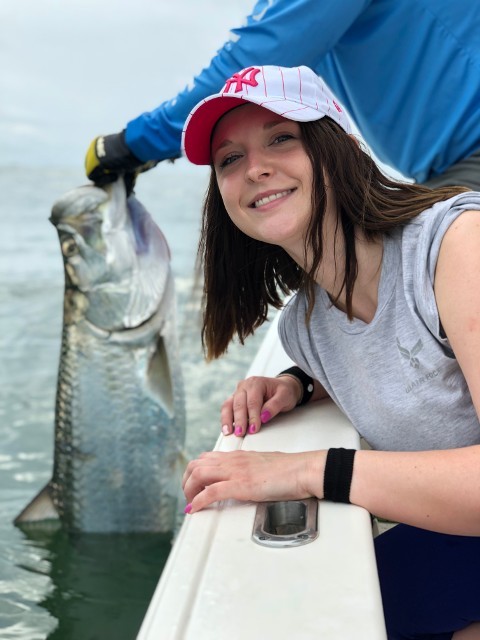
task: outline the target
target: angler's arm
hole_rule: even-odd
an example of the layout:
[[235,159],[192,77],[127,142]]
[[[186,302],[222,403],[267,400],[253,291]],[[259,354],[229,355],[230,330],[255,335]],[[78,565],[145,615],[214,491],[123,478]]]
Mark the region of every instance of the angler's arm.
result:
[[209,64],[194,79],[192,85],[187,87],[174,98],[162,104],[155,110],[145,113],[127,124],[125,141],[136,157],[143,161],[178,157],[180,153],[181,132],[188,114],[200,100],[220,90],[228,77],[243,68],[253,65],[277,64],[283,66],[305,65],[315,68],[323,57],[345,32],[370,2],[366,0],[347,0],[341,3],[335,0],[258,0],[243,26],[232,29],[232,39],[226,42]]

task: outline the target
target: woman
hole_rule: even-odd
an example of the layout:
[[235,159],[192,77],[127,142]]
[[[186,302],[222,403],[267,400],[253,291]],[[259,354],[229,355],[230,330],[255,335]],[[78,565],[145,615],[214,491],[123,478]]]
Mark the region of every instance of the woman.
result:
[[284,347],[297,366],[273,379],[255,377],[241,382],[222,408],[222,429],[225,434],[253,433],[278,413],[330,395],[373,448],[360,451],[331,450],[295,454],[243,452],[207,452],[189,464],[183,480],[188,513],[193,513],[216,501],[229,498],[258,501],[315,497],[354,503],[380,517],[403,523],[375,540],[388,631],[391,638],[480,638],[480,429],[480,297],[477,292],[480,267],[480,195],[461,187],[434,189],[387,180],[350,134],[345,114],[321,80],[308,68],[265,67],[246,68],[229,79],[222,91],[196,106],[187,121],[183,139],[186,156],[195,163],[213,166],[205,205],[201,248],[205,272],[205,309],[203,339],[210,359],[221,355],[235,335],[242,341],[266,320],[268,306],[281,307],[285,293],[297,292],[282,313],[279,331]]

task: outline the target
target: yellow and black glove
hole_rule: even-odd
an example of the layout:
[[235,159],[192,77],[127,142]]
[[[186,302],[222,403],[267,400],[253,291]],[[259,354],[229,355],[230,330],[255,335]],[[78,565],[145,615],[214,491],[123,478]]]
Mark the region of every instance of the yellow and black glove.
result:
[[123,174],[128,194],[132,193],[136,178],[138,174],[154,167],[158,161],[141,162],[131,151],[125,141],[125,130],[120,133],[96,137],[89,146],[85,159],[86,176],[98,186],[102,186],[115,181],[119,176]]

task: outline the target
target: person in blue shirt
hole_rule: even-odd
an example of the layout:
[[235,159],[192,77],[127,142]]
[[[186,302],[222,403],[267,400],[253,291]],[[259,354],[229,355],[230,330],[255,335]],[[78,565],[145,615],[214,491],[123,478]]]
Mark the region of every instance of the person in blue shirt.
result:
[[85,163],[88,177],[98,184],[112,180],[120,173],[126,173],[133,180],[136,173],[151,167],[160,161],[179,157],[182,131],[187,116],[197,102],[220,89],[224,80],[238,69],[259,63],[285,66],[306,65],[320,75],[346,109],[365,140],[378,159],[416,182],[437,186],[444,184],[464,184],[472,188],[480,188],[480,3],[467,0],[321,0],[258,0],[243,26],[232,29],[232,37],[186,89],[151,112],[146,112],[129,122],[122,132],[95,138],[88,149]]

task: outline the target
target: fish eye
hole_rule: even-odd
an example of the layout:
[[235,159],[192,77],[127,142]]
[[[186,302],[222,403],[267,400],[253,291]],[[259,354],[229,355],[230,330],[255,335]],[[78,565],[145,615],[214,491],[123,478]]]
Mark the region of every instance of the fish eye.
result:
[[78,248],[76,243],[73,238],[66,238],[61,244],[61,249],[64,256],[68,258],[73,256],[78,253]]

